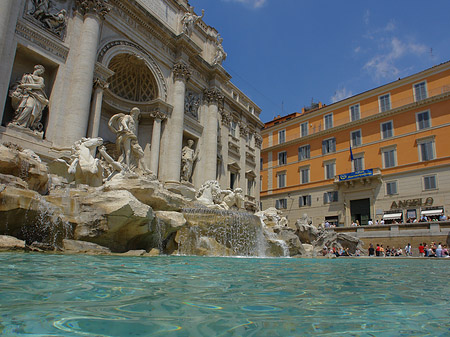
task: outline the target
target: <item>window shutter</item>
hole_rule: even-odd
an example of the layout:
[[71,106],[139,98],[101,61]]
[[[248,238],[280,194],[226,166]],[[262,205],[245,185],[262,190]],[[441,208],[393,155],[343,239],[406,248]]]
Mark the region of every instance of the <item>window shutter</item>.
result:
[[323,196],[324,203],[328,203],[328,194],[326,191]]
[[326,141],[322,141],[322,154],[325,154],[326,152]]
[[332,138],[331,143],[331,147],[330,145],[331,149],[330,148],[331,152],[335,152],[336,150],[336,142],[335,138]]
[[279,200],[276,200],[276,206],[275,204],[276,209],[279,209],[280,207]]
[[311,195],[308,195],[307,198],[307,205],[310,206],[311,206]]
[[334,191],[333,196],[333,201],[337,202],[338,200],[338,191]]

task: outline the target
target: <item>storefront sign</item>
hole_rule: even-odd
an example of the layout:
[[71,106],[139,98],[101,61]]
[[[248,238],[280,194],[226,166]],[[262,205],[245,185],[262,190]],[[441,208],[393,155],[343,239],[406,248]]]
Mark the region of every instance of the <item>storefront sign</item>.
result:
[[434,201],[432,197],[431,197],[426,198],[424,202],[422,198],[413,199],[401,200],[397,202],[393,201],[390,208],[393,209],[398,209],[414,207],[427,206],[432,206]]
[[344,181],[359,178],[370,176],[373,176],[373,169],[368,169],[366,170],[362,170],[349,173],[345,174],[339,175],[339,181]]

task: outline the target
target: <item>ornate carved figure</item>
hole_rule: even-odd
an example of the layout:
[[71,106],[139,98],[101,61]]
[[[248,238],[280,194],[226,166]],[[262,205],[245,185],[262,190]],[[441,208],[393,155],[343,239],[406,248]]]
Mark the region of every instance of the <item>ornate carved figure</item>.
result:
[[191,148],[193,147],[194,141],[190,139],[187,141],[187,145],[183,147],[182,152],[182,159],[181,176],[181,180],[189,183],[192,175],[193,169],[194,164],[198,158],[198,152]]
[[108,124],[110,130],[116,134],[116,143],[117,151],[120,153],[119,162],[123,167],[124,171],[132,171],[134,172],[139,171],[143,173],[150,173],[144,162],[144,152],[138,142],[137,136],[138,124],[138,119],[140,115],[140,110],[136,107],[131,110],[130,115],[126,115],[122,113],[117,114],[111,117]]
[[103,181],[103,168],[101,164],[100,159],[96,159],[94,156],[97,147],[103,145],[103,139],[99,137],[97,138],[83,138],[73,144],[71,151],[71,161],[67,173],[75,175],[75,181],[78,183],[85,184],[96,187],[97,186],[101,186]]
[[214,180],[209,180],[204,183],[201,187],[197,193],[196,197],[198,201],[207,206],[213,206],[217,205],[221,203],[221,190],[220,186],[218,182]]
[[226,59],[227,55],[227,54],[224,50],[223,45],[222,47],[223,38],[218,35],[217,38],[218,38],[216,44],[216,53],[213,61],[213,65],[221,65],[224,60]]
[[24,74],[20,82],[13,92],[11,92],[10,96],[12,100],[12,105],[15,110],[15,116],[12,122],[13,124],[34,130],[42,131],[43,126],[40,122],[42,117],[42,111],[49,103],[46,95],[44,91],[45,86],[44,79],[40,76],[44,73],[45,69],[42,65],[35,65],[33,74]]
[[202,14],[201,16],[197,16],[194,12],[194,8],[190,5],[189,10],[189,11],[185,13],[181,20],[181,21],[183,25],[183,32],[189,36],[191,36],[192,33],[195,25],[198,21],[204,17],[204,11],[202,8]]
[[64,29],[65,31],[66,25],[67,13],[65,9],[62,9],[55,13],[51,13],[50,10],[53,5],[50,0],[31,0],[33,7],[29,14],[33,16],[36,20],[40,21],[43,25],[45,27],[59,36],[62,36]]
[[198,111],[200,103],[200,98],[193,93],[189,91],[185,98],[185,114],[187,114],[195,118],[196,119],[198,119]]
[[244,208],[245,200],[242,189],[240,188],[235,188],[234,191],[228,190],[222,190],[223,200],[221,204],[222,208],[227,209],[235,208],[239,209],[243,209]]

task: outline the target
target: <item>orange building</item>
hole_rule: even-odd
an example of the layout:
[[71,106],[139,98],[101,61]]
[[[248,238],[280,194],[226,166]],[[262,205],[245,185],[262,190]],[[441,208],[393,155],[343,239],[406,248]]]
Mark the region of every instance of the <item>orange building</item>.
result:
[[357,221],[362,225],[373,223],[407,222],[423,217],[438,218],[450,211],[450,147],[447,142],[450,137],[450,61],[408,77],[351,97],[330,105],[317,104],[300,112],[277,118],[265,124],[261,157],[261,208],[278,207],[292,224],[306,212],[316,225],[327,221],[338,226],[349,226]]

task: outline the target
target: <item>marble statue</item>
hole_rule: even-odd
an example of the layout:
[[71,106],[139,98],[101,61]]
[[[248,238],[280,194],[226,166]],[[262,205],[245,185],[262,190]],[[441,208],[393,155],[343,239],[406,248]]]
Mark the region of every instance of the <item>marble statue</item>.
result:
[[189,11],[185,13],[181,20],[181,21],[183,25],[183,32],[189,36],[191,36],[192,33],[195,25],[198,21],[204,17],[204,11],[202,8],[202,14],[201,16],[197,16],[194,12],[194,8],[191,6],[189,6]]
[[187,145],[183,147],[182,152],[181,176],[181,180],[185,182],[190,182],[191,177],[193,172],[193,167],[198,158],[198,151],[195,151],[192,147],[194,143],[195,142],[191,139],[187,140]]
[[213,61],[213,65],[221,65],[224,60],[226,59],[227,55],[227,54],[224,50],[223,45],[222,47],[223,38],[218,35],[218,39],[216,43],[216,53]]
[[11,92],[10,96],[12,100],[12,105],[15,110],[15,115],[11,123],[19,126],[33,130],[42,131],[43,126],[40,122],[42,117],[42,112],[49,102],[44,91],[45,86],[44,79],[40,76],[44,73],[45,69],[42,65],[35,65],[33,74],[24,74],[20,82],[13,92]]
[[95,138],[83,138],[73,144],[71,151],[71,161],[67,173],[75,175],[75,182],[96,187],[102,185],[103,181],[103,168],[99,159],[94,157],[97,147],[103,145],[103,139],[99,137]]
[[67,12],[64,8],[55,13],[50,13],[50,10],[53,5],[50,0],[31,0],[33,7],[29,14],[37,20],[43,24],[43,26],[47,28],[51,31],[60,36],[61,36],[63,32],[66,27],[67,17]]
[[144,152],[138,142],[137,134],[138,130],[138,119],[140,115],[140,110],[136,107],[131,110],[130,115],[126,115],[122,113],[117,114],[111,117],[108,124],[111,131],[116,134],[116,147],[119,154],[120,152],[119,162],[122,166],[124,171],[129,171],[137,173],[150,173],[144,161]]
[[200,188],[196,195],[197,201],[201,203],[206,206],[211,207],[222,208],[218,206],[221,202],[221,190],[220,186],[218,182],[214,180],[209,180],[204,183]]
[[240,188],[235,188],[234,191],[228,190],[222,190],[221,192],[223,196],[223,199],[221,203],[222,208],[227,209],[227,210],[232,208],[243,209],[245,208],[244,203],[245,203],[245,199],[243,194],[243,190]]
[[188,92],[185,98],[185,114],[187,114],[193,117],[198,120],[198,111],[200,103],[200,98],[192,92]]

